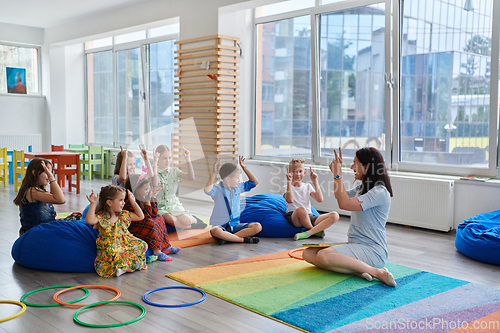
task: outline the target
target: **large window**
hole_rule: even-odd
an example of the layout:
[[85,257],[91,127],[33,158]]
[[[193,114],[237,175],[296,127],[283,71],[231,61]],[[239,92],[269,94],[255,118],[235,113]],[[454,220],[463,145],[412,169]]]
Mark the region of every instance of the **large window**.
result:
[[500,4],[491,0],[460,1],[440,0],[360,0],[350,1],[328,0],[293,12],[283,9],[265,16],[266,6],[258,8],[255,20],[256,34],[255,143],[254,156],[285,160],[297,154],[318,163],[328,162],[335,148],[342,147],[347,164],[353,158],[355,150],[364,147],[376,147],[384,154],[388,166],[394,169],[463,175],[472,174],[498,176],[498,72],[492,69],[492,56],[498,63],[498,33],[491,29],[500,18]]
[[26,70],[26,80],[25,85],[27,94],[40,94],[39,81],[39,57],[40,49],[37,47],[31,47],[8,45],[0,44],[0,93],[8,93],[7,84],[7,78],[6,67],[23,68]]
[[385,125],[384,116],[384,102],[385,42],[385,4],[378,4],[320,15],[320,41],[319,45],[320,83],[320,152],[322,156],[333,157],[333,148],[344,147],[344,156],[353,157],[356,149],[367,146],[372,146],[384,150]]
[[[137,148],[139,144],[150,149],[160,144],[170,144],[170,139],[173,128],[175,112],[173,105],[174,96],[174,54],[175,46],[173,36],[159,37],[163,34],[178,31],[178,23],[161,29],[156,28],[146,32],[118,36],[113,39],[104,39],[86,43],[87,53],[87,135],[89,143],[103,144],[111,146],[120,146]],[[147,36],[155,38],[136,41]]]
[[258,124],[257,139],[260,144],[256,145],[256,154],[264,156],[311,156],[312,109],[311,62],[311,37],[310,16],[305,16],[257,25],[257,41],[261,54],[257,62],[257,84],[259,88],[257,102]]
[[491,56],[491,16],[492,0],[469,1],[470,7],[465,6],[462,2],[406,0],[404,4],[401,45],[401,101],[400,105],[401,119],[400,137],[401,147],[401,161],[423,163],[461,165],[481,167],[488,167],[487,150],[489,143],[489,132]]

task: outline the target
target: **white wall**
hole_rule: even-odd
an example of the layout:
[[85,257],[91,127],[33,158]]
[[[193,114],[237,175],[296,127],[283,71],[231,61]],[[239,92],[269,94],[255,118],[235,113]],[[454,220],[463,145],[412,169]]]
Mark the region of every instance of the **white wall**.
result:
[[66,144],[82,144],[86,143],[85,130],[86,130],[85,121],[85,75],[84,66],[85,58],[84,45],[80,43],[75,45],[65,47],[65,71],[66,97],[65,106],[61,113],[65,113],[66,119]]
[[3,23],[0,22],[0,41],[9,43],[19,43],[32,45],[39,46],[44,44],[44,29],[25,26]]

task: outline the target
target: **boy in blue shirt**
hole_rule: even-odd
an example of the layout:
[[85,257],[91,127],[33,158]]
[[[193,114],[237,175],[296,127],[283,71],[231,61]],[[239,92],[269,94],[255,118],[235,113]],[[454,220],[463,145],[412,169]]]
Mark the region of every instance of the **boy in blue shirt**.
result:
[[[226,163],[220,166],[220,160],[218,157],[213,165],[213,169],[206,186],[204,190],[206,194],[211,196],[215,203],[209,222],[215,226],[210,231],[213,238],[221,245],[227,242],[252,243],[258,243],[260,239],[252,236],[256,234],[262,230],[260,223],[240,223],[240,194],[244,192],[248,192],[258,184],[258,180],[247,168],[244,163],[244,158],[240,155],[239,160],[241,168],[245,173],[249,180],[245,182],[240,182],[240,178],[241,172],[237,165],[230,163]],[[217,184],[213,184],[218,173],[222,181]]]

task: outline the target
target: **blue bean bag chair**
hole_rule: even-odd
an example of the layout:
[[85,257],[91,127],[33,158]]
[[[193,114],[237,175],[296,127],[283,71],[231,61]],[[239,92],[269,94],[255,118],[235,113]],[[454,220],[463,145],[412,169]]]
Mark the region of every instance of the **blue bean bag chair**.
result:
[[[284,217],[286,210],[286,202],[282,194],[259,194],[242,200],[240,208],[241,208],[240,222],[245,223],[257,222],[262,225],[262,229],[256,236],[284,238],[292,237],[297,233],[307,230],[304,228],[296,228],[289,224]],[[316,209],[312,206],[312,212],[317,215],[319,214]]]
[[465,220],[458,225],[455,243],[457,250],[467,256],[476,260],[496,265],[500,265],[500,210],[497,211],[480,214]]
[[[41,224],[30,229],[16,240],[11,250],[11,254],[16,263],[29,268],[54,271],[71,272],[95,272],[94,263],[96,256],[96,240],[99,232],[83,220],[73,221],[56,220],[51,222]],[[152,255],[151,249],[147,249],[146,256]]]

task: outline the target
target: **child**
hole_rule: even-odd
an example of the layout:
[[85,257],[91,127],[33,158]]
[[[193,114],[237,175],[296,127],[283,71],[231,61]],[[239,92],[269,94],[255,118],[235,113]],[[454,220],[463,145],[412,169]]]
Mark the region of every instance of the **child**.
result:
[[284,216],[289,224],[295,227],[300,228],[304,227],[309,230],[295,234],[294,240],[306,239],[313,235],[320,237],[324,237],[324,230],[334,224],[339,218],[338,213],[333,212],[317,216],[312,214],[311,207],[310,197],[314,198],[317,202],[323,202],[323,196],[317,178],[317,174],[310,169],[310,177],[314,187],[308,183],[302,183],[302,179],[306,174],[304,167],[305,160],[303,158],[293,159],[289,162],[289,167],[287,167],[287,183],[283,189],[283,195],[286,201],[286,212]]
[[[176,254],[181,248],[172,247],[170,244],[164,219],[158,212],[158,207],[156,199],[156,195],[161,190],[161,185],[154,188],[149,188],[150,182],[144,175],[130,174],[125,184],[125,188],[129,191],[133,193],[139,206],[144,214],[144,219],[139,221],[133,221],[128,229],[133,235],[145,241],[155,256],[157,256],[159,261],[170,261],[173,259],[167,255],[169,253]],[[127,197],[124,209],[128,211],[133,211],[133,207]]]
[[[120,146],[121,151],[117,156],[116,164],[114,171],[114,175],[112,179],[112,184],[117,185],[123,187],[126,180],[129,174],[135,174],[135,164],[136,160],[134,155],[131,151],[127,150],[123,150],[122,146]],[[147,175],[148,179],[153,179],[154,171],[148,159],[147,153],[140,145],[141,155],[146,165],[147,169]]]
[[[260,223],[240,223],[240,193],[248,192],[258,184],[258,180],[246,167],[244,163],[244,158],[240,155],[239,160],[241,168],[246,174],[249,180],[245,182],[240,182],[241,171],[234,163],[225,163],[221,168],[219,158],[215,161],[211,175],[204,190],[206,194],[211,196],[215,204],[209,221],[215,225],[210,232],[213,238],[221,245],[228,241],[231,242],[258,243],[260,239],[257,237],[251,237],[262,230]],[[213,185],[218,172],[222,180],[219,184]]]
[[127,229],[131,221],[139,221],[145,218],[131,191],[128,192],[129,199],[133,208],[133,212],[123,211],[126,193],[124,188],[114,185],[108,185],[101,188],[101,193],[97,196],[92,192],[87,198],[90,204],[86,217],[86,222],[91,225],[99,231],[99,235],[96,241],[97,249],[96,259],[94,265],[97,273],[102,277],[108,277],[119,276],[127,272],[131,272],[141,269],[147,269],[145,253],[147,249],[147,243],[133,236]]
[[153,178],[153,186],[163,185],[158,195],[158,211],[164,218],[166,223],[173,227],[189,229],[202,229],[207,226],[203,221],[198,220],[187,211],[182,205],[176,195],[179,180],[195,180],[194,170],[190,158],[190,152],[182,146],[183,153],[188,169],[188,173],[182,172],[179,168],[170,166],[172,158],[170,150],[166,145],[161,145],[156,148],[155,161],[158,160],[158,171]]
[[[52,163],[48,160],[40,158],[34,158],[29,163],[23,180],[18,193],[13,202],[19,207],[21,227],[19,233],[20,236],[33,227],[39,224],[56,220],[56,213],[52,204],[65,204],[65,198],[52,172]],[[46,192],[45,187],[50,183],[50,193]]]

